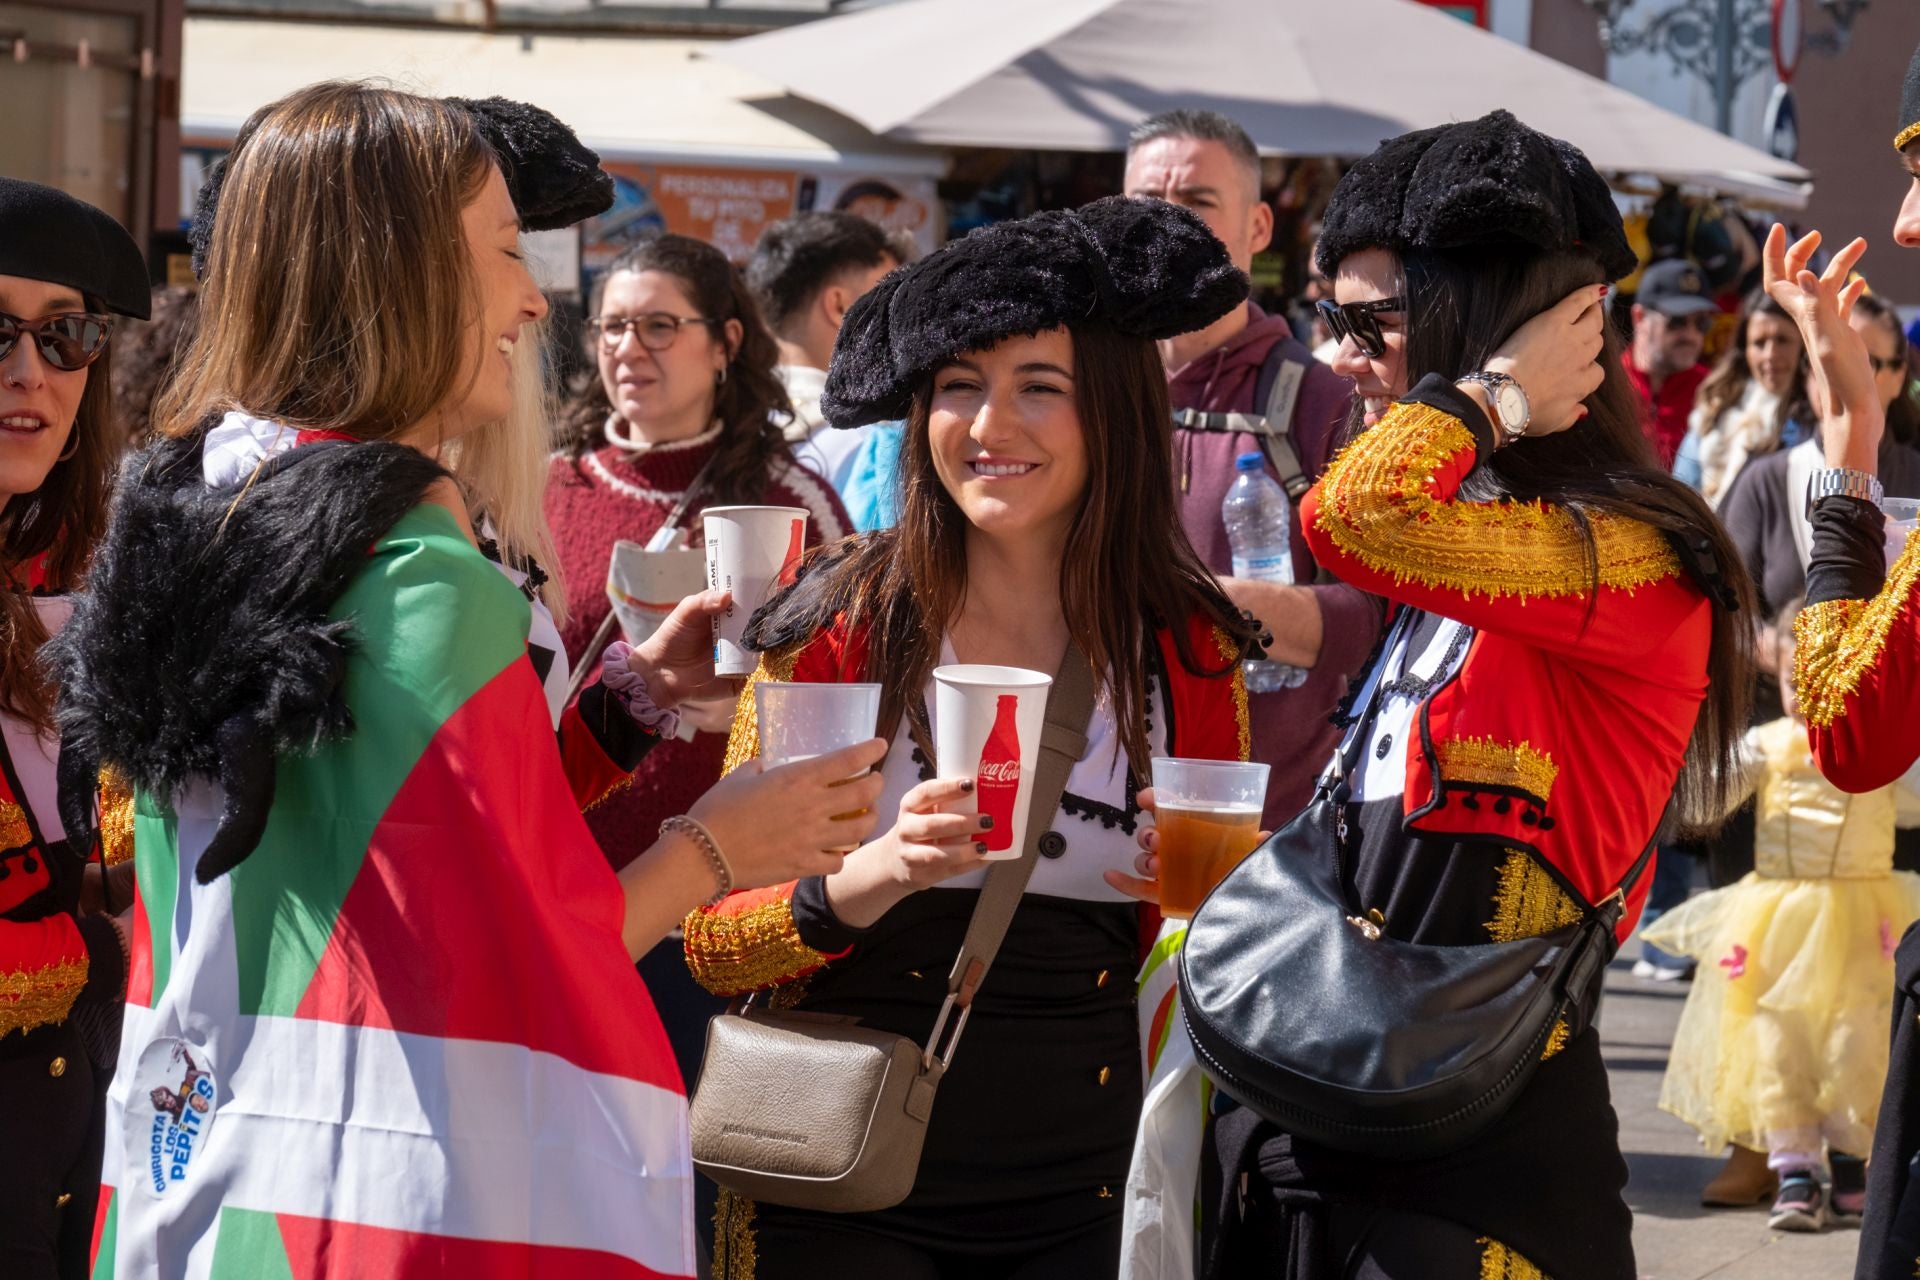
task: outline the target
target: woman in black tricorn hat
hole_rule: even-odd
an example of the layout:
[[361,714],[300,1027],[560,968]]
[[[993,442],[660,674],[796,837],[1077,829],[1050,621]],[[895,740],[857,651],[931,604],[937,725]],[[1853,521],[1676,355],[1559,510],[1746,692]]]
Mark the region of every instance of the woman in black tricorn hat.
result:
[[[0,177],[0,522],[0,607],[7,637],[0,658],[0,1095],[6,1098],[6,1158],[0,1161],[0,1273],[12,1277],[82,1276],[86,1273],[100,1179],[104,1095],[113,1063],[126,970],[126,937],[111,915],[83,912],[81,904],[124,907],[130,894],[116,874],[111,896],[87,845],[70,845],[53,801],[55,764],[51,690],[40,673],[34,650],[67,616],[64,592],[76,585],[104,519],[118,435],[112,420],[107,357],[114,313],[146,318],[150,304],[145,264],[131,236],[106,213],[48,186]],[[132,852],[123,839],[109,841],[108,857],[118,863]]]
[[[1316,559],[1341,578],[1400,603],[1401,619],[1376,665],[1379,696],[1350,731],[1347,774],[1331,791],[1342,894],[1361,909],[1346,924],[1407,954],[1512,943],[1571,926],[1623,892],[1618,938],[1630,932],[1646,894],[1645,853],[1677,812],[1706,814],[1743,724],[1746,589],[1735,554],[1704,504],[1651,456],[1601,303],[1605,285],[1635,265],[1605,183],[1577,150],[1502,113],[1393,139],[1348,173],[1329,204],[1318,264],[1336,284],[1330,319],[1343,341],[1336,367],[1355,376],[1367,427],[1302,502],[1303,527]],[[1242,1107],[1217,1101],[1207,1147],[1204,1273],[1216,1277],[1629,1280],[1635,1275],[1616,1122],[1591,1011],[1598,981],[1557,1024],[1542,1023],[1538,1067],[1485,1130],[1434,1156],[1386,1158],[1300,1137]],[[1378,1056],[1401,1055],[1405,1078],[1424,1079],[1420,1026],[1382,1026],[1365,1042],[1368,993],[1306,964],[1284,979],[1288,999],[1316,1002]],[[1202,948],[1189,951],[1190,999],[1203,999]],[[1434,1007],[1469,1007],[1473,1000],[1434,991]],[[1304,1064],[1340,1080],[1338,1063]]]

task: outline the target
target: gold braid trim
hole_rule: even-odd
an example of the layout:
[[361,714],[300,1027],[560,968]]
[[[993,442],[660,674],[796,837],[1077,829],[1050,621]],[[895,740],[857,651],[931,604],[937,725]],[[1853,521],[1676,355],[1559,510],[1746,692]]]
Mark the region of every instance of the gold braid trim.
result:
[[1518,1252],[1488,1237],[1479,1237],[1476,1241],[1483,1249],[1479,1280],[1551,1280],[1548,1276]]
[[1909,125],[1898,133],[1894,140],[1895,151],[1902,151],[1917,138],[1920,138],[1920,122],[1916,122]]
[[1459,738],[1443,740],[1436,745],[1443,781],[1516,788],[1537,799],[1545,805],[1559,770],[1547,753],[1534,748],[1525,740],[1513,745],[1501,744],[1490,738]]
[[20,805],[11,801],[0,801],[0,850],[9,850],[32,844],[32,834],[23,809]]
[[[1553,597],[1586,594],[1591,584],[1587,549],[1574,518],[1566,509],[1537,502],[1476,503],[1438,500],[1431,493],[1434,475],[1447,461],[1475,447],[1472,435],[1456,417],[1420,403],[1394,404],[1381,423],[1344,449],[1323,474],[1316,525],[1345,553],[1395,580],[1490,597]],[[1588,517],[1595,544],[1598,584],[1628,590],[1678,575],[1681,566],[1665,535],[1649,525],[1619,516],[1600,514]]]
[[66,1018],[87,980],[89,962],[83,957],[75,960],[53,962],[34,970],[23,969],[0,974],[0,1040],[15,1029],[24,1033],[44,1024],[61,1022]]
[[1570,1028],[1564,1019],[1559,1019],[1554,1025],[1541,1055],[1541,1061],[1546,1061],[1562,1050],[1570,1038]]
[[712,1271],[713,1280],[754,1280],[757,1267],[757,1244],[753,1221],[756,1215],[755,1202],[723,1187],[719,1190],[714,1221],[714,1241]]
[[134,858],[134,797],[132,789],[115,769],[107,768],[100,771],[101,812],[99,838],[102,863],[106,866],[117,866]]
[[786,682],[791,680],[800,654],[807,642],[803,642],[763,653],[758,665],[739,694],[730,728],[729,738],[723,766],[723,776],[759,755],[759,740],[755,686],[761,681]]
[[1535,860],[1522,850],[1510,849],[1499,871],[1494,903],[1494,918],[1484,924],[1493,942],[1506,942],[1538,936],[1580,921],[1583,911]]
[[828,957],[806,945],[797,934],[790,898],[783,896],[737,913],[696,910],[683,920],[685,959],[695,979],[715,994],[731,995],[761,990],[828,964]]
[[1802,714],[1810,725],[1827,729],[1845,712],[1845,702],[1878,659],[1897,616],[1912,604],[1920,572],[1920,538],[1909,538],[1879,594],[1869,600],[1834,600],[1808,606],[1796,617],[1795,687]]
[[1244,664],[1234,658],[1238,650],[1231,637],[1222,627],[1214,626],[1213,634],[1220,657],[1233,663],[1231,681],[1237,727],[1239,760],[1243,762],[1250,760],[1251,744],[1250,713],[1248,691],[1245,683]]

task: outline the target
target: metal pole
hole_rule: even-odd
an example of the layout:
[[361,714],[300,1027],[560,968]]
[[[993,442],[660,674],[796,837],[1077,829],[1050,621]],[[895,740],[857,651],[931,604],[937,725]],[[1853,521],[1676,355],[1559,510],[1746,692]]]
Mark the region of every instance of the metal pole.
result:
[[1732,128],[1733,100],[1735,91],[1734,70],[1735,42],[1741,35],[1736,25],[1735,0],[1719,0],[1717,25],[1716,106],[1717,130],[1731,136]]

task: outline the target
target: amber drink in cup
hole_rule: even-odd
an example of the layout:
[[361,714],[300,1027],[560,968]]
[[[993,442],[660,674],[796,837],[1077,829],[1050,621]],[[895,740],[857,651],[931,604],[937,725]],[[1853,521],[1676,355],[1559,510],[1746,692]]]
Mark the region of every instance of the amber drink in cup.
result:
[[1189,919],[1207,895],[1258,843],[1269,768],[1263,764],[1155,757],[1152,768],[1157,814],[1159,872],[1162,915]]

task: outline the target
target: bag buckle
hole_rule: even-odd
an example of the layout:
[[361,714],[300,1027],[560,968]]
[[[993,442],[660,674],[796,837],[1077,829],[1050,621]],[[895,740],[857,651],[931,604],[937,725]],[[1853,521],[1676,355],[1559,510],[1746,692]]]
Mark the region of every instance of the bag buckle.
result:
[[[937,1055],[943,1072],[949,1067],[969,1016],[973,997],[984,975],[985,965],[978,956],[971,958],[959,988],[948,993],[936,1019],[922,1056],[922,1071],[930,1071]],[[944,1052],[939,1051],[940,1042],[949,1017],[957,1006],[959,1015],[947,1040]]]
[[1385,924],[1384,914],[1377,908],[1369,910],[1365,916],[1346,916],[1347,922],[1356,927],[1367,941],[1377,941],[1382,937]]

